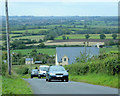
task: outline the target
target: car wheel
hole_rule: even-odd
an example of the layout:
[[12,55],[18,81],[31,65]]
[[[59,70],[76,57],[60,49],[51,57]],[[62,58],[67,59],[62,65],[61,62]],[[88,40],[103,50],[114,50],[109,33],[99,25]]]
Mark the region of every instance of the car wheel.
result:
[[64,82],[64,79],[62,79],[62,82]]
[[41,76],[38,76],[39,79],[41,79]]
[[64,81],[68,82],[69,81],[68,78]]
[[51,82],[51,79],[49,79],[48,82]]
[[48,81],[48,79],[45,80]]

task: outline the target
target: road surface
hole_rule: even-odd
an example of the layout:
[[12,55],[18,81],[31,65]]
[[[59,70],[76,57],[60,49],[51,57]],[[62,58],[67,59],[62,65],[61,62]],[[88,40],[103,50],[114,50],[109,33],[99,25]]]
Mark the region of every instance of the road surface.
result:
[[31,79],[23,79],[25,80],[30,84],[32,89],[35,95],[36,94],[118,94],[118,89],[114,88],[107,87],[95,85],[85,83],[77,82],[70,81],[68,82],[62,82],[58,81],[46,82],[46,80],[44,79],[40,79],[35,78]]

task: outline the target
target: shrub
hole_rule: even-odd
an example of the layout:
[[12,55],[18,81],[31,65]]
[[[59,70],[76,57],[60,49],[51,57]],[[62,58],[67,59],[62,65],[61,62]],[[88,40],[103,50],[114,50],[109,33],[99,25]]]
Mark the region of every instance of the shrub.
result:
[[7,63],[3,63],[2,61],[2,74],[4,77],[7,72],[7,68],[8,69]]
[[69,69],[69,73],[75,75],[84,75],[88,73],[100,73],[112,75],[115,75],[120,73],[120,60],[118,60],[118,55],[114,54],[108,54],[100,56],[96,59],[94,59],[89,62],[81,63],[72,64],[64,67],[67,69]]
[[28,74],[28,72],[29,68],[22,66],[20,66],[20,68],[16,70],[16,73],[22,75]]

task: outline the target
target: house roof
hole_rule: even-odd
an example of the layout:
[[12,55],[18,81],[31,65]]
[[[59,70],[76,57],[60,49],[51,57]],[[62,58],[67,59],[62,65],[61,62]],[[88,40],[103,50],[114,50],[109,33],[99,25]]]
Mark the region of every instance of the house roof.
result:
[[26,58],[26,61],[33,61],[33,58]]
[[86,49],[86,53],[90,55],[90,57],[94,56],[99,55],[99,48],[95,47],[56,47],[57,58],[57,62],[61,62],[62,57],[66,55],[66,57],[67,55],[69,59],[68,62],[70,64],[71,64],[76,61],[76,57],[80,57],[80,52],[83,54],[85,51]]

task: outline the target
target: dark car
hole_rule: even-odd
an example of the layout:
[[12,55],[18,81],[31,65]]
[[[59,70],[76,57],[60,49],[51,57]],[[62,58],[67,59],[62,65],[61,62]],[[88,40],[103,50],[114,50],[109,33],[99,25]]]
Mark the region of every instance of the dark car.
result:
[[46,81],[50,81],[49,82],[52,80],[60,80],[64,81],[64,79],[67,83],[69,81],[68,77],[68,73],[63,66],[50,66],[46,74]]
[[31,76],[31,78],[36,77],[38,77],[38,69],[32,69]]

